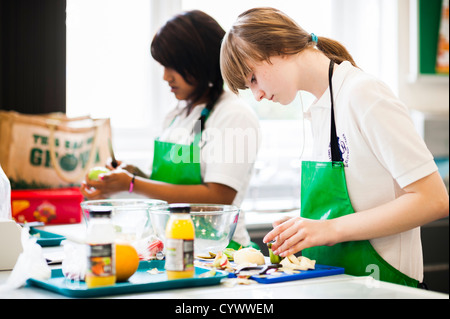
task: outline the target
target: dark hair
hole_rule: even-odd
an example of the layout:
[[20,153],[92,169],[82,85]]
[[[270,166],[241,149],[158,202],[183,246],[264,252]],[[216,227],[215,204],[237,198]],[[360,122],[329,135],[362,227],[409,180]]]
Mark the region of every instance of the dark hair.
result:
[[[151,53],[154,59],[165,67],[173,69],[181,75],[187,83],[196,87],[190,99],[189,107],[194,103],[205,97],[207,98],[206,109],[211,110],[223,92],[223,86],[224,82],[220,70],[220,48],[225,32],[215,19],[203,12],[198,10],[194,10],[181,13],[175,16],[166,23],[155,35],[151,44]],[[202,126],[205,119],[203,117]]]

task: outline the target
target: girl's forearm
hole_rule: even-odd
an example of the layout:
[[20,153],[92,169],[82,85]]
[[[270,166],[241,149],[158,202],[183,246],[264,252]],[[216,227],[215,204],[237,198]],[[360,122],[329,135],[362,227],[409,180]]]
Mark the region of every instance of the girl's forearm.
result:
[[138,194],[166,201],[170,203],[176,202],[199,203],[231,204],[235,198],[236,192],[234,189],[224,185],[216,183],[208,183],[196,185],[180,185],[161,182],[136,177],[134,183],[133,191]]
[[435,220],[448,216],[449,212],[449,197],[441,178],[437,172],[405,187],[405,194],[392,201],[377,207],[331,220],[334,237],[331,242],[335,243],[339,242],[370,239],[387,236],[397,233],[403,232],[428,223]]

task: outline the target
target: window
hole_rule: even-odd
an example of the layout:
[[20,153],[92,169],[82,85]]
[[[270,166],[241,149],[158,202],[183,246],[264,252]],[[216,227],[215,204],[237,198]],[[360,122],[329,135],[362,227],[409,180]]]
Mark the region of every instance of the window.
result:
[[[152,35],[150,28],[150,1],[86,0],[67,1],[67,98],[69,115],[90,113],[93,117],[111,117],[115,127],[144,127],[150,115],[145,110],[151,102],[151,97],[149,93],[150,81],[150,61],[149,48]],[[137,117],[136,114],[145,114]]]
[[[67,107],[69,117],[88,113],[95,117],[110,116],[114,129],[140,129],[152,127],[151,131],[157,131],[160,121],[174,100],[161,79],[161,70],[150,56],[149,48],[154,32],[170,17],[181,10],[200,9],[212,15],[227,31],[240,12],[255,6],[274,6],[286,12],[297,21],[308,31],[338,39],[347,47],[362,68],[385,80],[391,87],[396,88],[395,58],[396,29],[395,6],[389,0],[368,0],[363,2],[356,0],[318,0],[314,1],[306,0],[236,0],[220,1],[198,0],[67,0]],[[254,107],[262,119],[274,119],[299,118],[299,100],[287,107],[280,107],[269,101],[257,103],[248,91],[244,96]],[[306,106],[313,102],[310,96],[303,93],[302,100]]]
[[67,116],[89,115],[96,117],[110,117],[112,126],[113,142],[117,157],[146,169],[151,160],[154,137],[158,134],[163,118],[175,101],[167,89],[167,84],[162,81],[162,70],[152,58],[150,52],[150,43],[155,32],[169,17],[181,10],[178,1],[146,0],[67,0]]

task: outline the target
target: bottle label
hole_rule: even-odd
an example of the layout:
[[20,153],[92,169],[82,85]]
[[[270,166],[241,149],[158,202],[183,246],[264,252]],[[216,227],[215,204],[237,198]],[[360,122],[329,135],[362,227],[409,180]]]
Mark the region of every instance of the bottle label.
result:
[[113,262],[113,251],[114,247],[112,243],[108,244],[90,244],[88,247],[88,266],[87,275],[102,277],[112,276],[115,275],[115,268]]
[[194,269],[194,240],[176,239],[167,239],[166,252],[166,261],[165,266],[166,270],[173,271],[189,271]]

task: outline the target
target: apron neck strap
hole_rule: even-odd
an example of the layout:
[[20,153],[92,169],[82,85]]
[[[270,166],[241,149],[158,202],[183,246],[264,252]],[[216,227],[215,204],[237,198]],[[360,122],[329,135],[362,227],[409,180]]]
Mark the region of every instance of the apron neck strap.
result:
[[202,133],[203,133],[205,127],[205,123],[209,116],[211,111],[209,105],[205,106],[201,113],[201,115],[198,120],[195,124],[193,130],[194,137],[194,141],[195,145],[198,145],[202,137]]
[[332,88],[332,77],[333,73],[334,61],[330,59],[329,70],[328,78],[329,82],[329,86],[331,105],[331,127],[330,131],[331,131],[330,141],[331,153],[331,158],[333,162],[338,161],[342,162],[342,155],[339,146],[338,137],[337,137],[335,121],[334,112],[334,100]]

